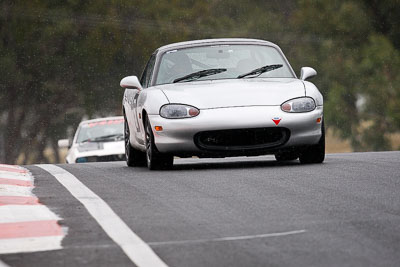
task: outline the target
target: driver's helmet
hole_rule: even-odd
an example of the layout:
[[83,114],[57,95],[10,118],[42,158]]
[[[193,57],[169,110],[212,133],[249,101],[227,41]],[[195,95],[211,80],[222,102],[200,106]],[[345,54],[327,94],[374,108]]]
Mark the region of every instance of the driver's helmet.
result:
[[176,52],[172,52],[165,55],[166,59],[173,63],[173,65],[170,70],[177,74],[181,74],[183,75],[188,74],[193,72],[193,70],[191,62],[188,56],[183,52],[178,51]]

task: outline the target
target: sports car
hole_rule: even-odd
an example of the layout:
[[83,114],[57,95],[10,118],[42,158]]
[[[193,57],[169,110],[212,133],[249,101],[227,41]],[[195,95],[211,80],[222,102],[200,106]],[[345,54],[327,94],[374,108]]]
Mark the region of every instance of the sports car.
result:
[[316,75],[316,71],[309,67],[301,67],[301,74],[298,78],[280,48],[275,44],[264,40],[236,39],[209,39],[176,43],[160,47],[151,55],[140,79],[135,76],[129,76],[122,79],[119,85],[125,89],[122,104],[125,121],[124,128],[126,161],[128,166],[148,166],[150,170],[170,168],[173,164],[174,156],[185,157],[216,157],[249,156],[273,154],[278,161],[294,160],[299,159],[301,163],[322,163],[325,156],[325,140],[323,110],[323,97],[315,85],[306,80]]
[[72,142],[68,139],[63,139],[58,141],[58,147],[63,148],[68,147],[69,149],[66,159],[66,163],[104,162],[107,161],[120,161],[125,159],[124,132],[124,120],[122,116],[118,116],[116,117],[109,117],[82,121],[78,127]]

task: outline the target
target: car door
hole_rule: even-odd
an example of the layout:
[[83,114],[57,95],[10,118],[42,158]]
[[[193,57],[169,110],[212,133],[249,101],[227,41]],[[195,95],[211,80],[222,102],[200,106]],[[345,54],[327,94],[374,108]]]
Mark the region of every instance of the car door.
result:
[[135,89],[126,88],[124,94],[123,104],[125,112],[126,119],[129,127],[131,144],[135,146],[136,140],[135,135],[136,137],[137,126],[135,120],[135,113],[134,115],[135,109],[135,102],[134,100],[139,90]]
[[140,91],[136,89],[136,93],[133,97],[133,109],[134,118],[133,118],[135,126],[135,138],[138,143],[142,145],[145,143],[143,131],[142,119],[141,115],[143,102],[142,104],[138,106],[139,99],[144,99],[142,96],[146,94],[145,90],[149,87],[151,81],[151,77],[152,75],[155,62],[156,55],[154,53],[150,58],[145,68],[141,78],[140,82],[143,88],[144,89]]

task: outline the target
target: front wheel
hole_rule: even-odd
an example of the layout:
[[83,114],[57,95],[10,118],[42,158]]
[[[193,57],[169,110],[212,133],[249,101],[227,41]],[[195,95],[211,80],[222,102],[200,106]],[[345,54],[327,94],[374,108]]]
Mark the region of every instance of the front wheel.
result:
[[157,149],[154,143],[154,137],[149,119],[146,117],[145,133],[146,135],[146,153],[147,165],[150,170],[169,169],[173,166],[173,156],[168,154],[160,153]]
[[129,167],[144,166],[146,166],[146,156],[144,152],[135,149],[131,146],[130,141],[130,132],[126,117],[124,115],[124,132],[125,148],[125,152],[126,162]]
[[322,135],[318,144],[309,147],[303,151],[300,155],[299,160],[300,158],[300,163],[304,164],[321,163],[324,161],[325,155],[325,132],[324,123],[322,123],[321,129]]

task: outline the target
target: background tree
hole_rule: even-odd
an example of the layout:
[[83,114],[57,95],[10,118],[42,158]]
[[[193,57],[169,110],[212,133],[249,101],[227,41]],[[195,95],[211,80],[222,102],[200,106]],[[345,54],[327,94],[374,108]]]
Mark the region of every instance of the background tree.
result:
[[398,108],[400,88],[399,80],[395,74],[399,72],[399,50],[395,48],[394,43],[399,41],[398,16],[394,16],[393,12],[398,11],[400,7],[399,1],[357,1],[300,1],[298,8],[294,13],[292,22],[298,31],[302,30],[309,39],[317,38],[317,42],[312,42],[298,46],[298,55],[306,56],[301,60],[317,67],[321,75],[316,79],[325,95],[325,107],[327,123],[330,127],[335,129],[342,137],[350,140],[354,150],[359,151],[392,149],[387,135],[400,129],[398,117],[400,113]]

